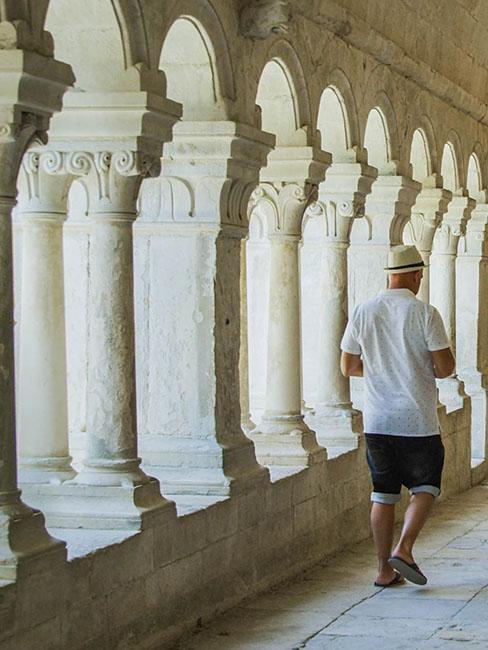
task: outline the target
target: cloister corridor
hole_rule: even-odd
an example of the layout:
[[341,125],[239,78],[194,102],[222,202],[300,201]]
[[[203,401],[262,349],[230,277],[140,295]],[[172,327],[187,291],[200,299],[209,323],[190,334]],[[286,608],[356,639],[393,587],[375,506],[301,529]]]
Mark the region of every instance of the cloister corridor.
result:
[[484,483],[466,492],[439,503],[417,546],[418,561],[429,577],[428,585],[421,587],[408,583],[383,590],[373,586],[375,563],[372,541],[367,540],[304,572],[298,579],[279,586],[264,595],[246,602],[210,623],[196,628],[174,648],[180,650],[374,650],[382,647],[395,650],[485,650],[488,646],[488,573],[486,566],[488,551],[488,483]]
[[[0,0],[0,650],[168,650],[217,650],[317,648],[487,648],[488,475],[488,0]],[[415,308],[441,315],[457,363],[453,373],[434,377],[430,359],[405,382],[422,390],[421,371],[430,371],[432,426],[417,435],[441,433],[445,454],[440,501],[417,550],[430,580],[426,588],[374,589],[370,533],[371,481],[365,457],[365,379],[341,373],[339,342],[359,305],[387,289],[386,263],[392,247],[414,244],[423,274]],[[407,494],[396,511],[401,518]]]

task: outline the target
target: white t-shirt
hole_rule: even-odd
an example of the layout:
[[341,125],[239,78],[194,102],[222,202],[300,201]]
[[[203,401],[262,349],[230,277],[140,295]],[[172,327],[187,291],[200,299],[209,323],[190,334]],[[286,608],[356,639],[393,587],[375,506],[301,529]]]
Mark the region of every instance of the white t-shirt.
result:
[[362,356],[365,382],[365,395],[363,415],[365,432],[370,433],[409,436],[426,436],[439,434],[437,415],[437,394],[435,378],[430,352],[451,347],[440,315],[436,308],[421,301],[408,289],[387,289],[374,298],[356,307],[348,324],[341,343],[341,349],[348,353]]

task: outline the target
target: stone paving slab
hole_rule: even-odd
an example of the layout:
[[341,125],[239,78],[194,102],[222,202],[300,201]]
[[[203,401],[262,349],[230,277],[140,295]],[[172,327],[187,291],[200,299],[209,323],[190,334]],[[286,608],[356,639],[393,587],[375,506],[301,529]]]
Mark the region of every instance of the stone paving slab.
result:
[[483,485],[438,504],[418,543],[416,557],[430,580],[425,587],[406,584],[390,589],[374,588],[375,558],[371,540],[361,543],[337,556],[310,568],[294,581],[274,589],[225,614],[182,640],[178,646],[179,650],[378,650],[380,646],[393,650],[488,650],[488,485]]

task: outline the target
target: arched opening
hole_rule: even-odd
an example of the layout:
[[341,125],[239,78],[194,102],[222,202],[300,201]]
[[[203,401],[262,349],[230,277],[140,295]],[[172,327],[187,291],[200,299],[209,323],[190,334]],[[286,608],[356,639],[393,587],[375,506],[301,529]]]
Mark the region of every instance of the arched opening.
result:
[[375,107],[369,113],[364,134],[364,146],[368,153],[368,164],[377,168],[380,175],[381,173],[390,172],[390,140],[385,116],[379,108]]
[[181,17],[174,22],[168,32],[161,52],[159,68],[164,71],[167,81],[167,96],[183,105],[183,120],[192,120],[199,121],[208,120],[225,119],[225,109],[222,99],[215,54],[209,38],[205,30],[196,20],[189,17]]
[[410,162],[412,166],[412,178],[418,182],[423,183],[427,177],[431,174],[431,164],[428,144],[426,136],[422,129],[416,129],[413,135],[410,152]]
[[[267,381],[269,309],[271,297],[270,276],[270,247],[269,236],[270,230],[276,228],[278,216],[272,204],[264,197],[254,203],[250,215],[249,237],[246,244],[248,341],[249,379],[249,400],[251,417],[254,423],[258,424],[265,408],[265,397]],[[299,128],[301,120],[290,72],[281,60],[275,59],[268,62],[264,68],[258,85],[256,103],[261,109],[261,128],[276,135],[276,148],[306,145],[305,132]]]
[[333,87],[329,87],[324,90],[321,98],[317,126],[321,135],[323,149],[331,153],[333,157],[333,161],[339,160],[351,146],[350,128],[344,101],[338,90]]
[[163,146],[162,169],[159,177],[142,181],[139,201],[139,217],[134,229],[135,241],[136,322],[139,432],[139,447],[145,471],[159,479],[164,493],[173,495],[195,493],[211,495],[228,493],[228,481],[223,470],[222,448],[218,445],[216,360],[222,334],[217,332],[219,278],[222,271],[219,266],[219,240],[221,229],[221,196],[228,179],[228,162],[235,133],[235,126],[227,121],[227,108],[221,92],[222,71],[230,67],[218,59],[206,28],[193,17],[182,16],[171,25],[162,48],[159,66],[166,76],[168,97],[182,104],[182,120],[173,128],[173,139]]
[[468,164],[467,177],[467,189],[470,196],[478,200],[482,191],[482,181],[480,165],[478,157],[475,153],[472,153],[469,158]]
[[454,147],[449,141],[444,145],[441,163],[441,173],[444,183],[444,187],[454,194],[459,190],[459,178],[458,167]]
[[265,131],[275,134],[277,146],[300,146],[306,144],[306,136],[304,131],[300,128],[301,124],[298,103],[290,73],[286,66],[278,58],[268,62],[264,68],[258,85],[256,102],[261,110],[261,127]]
[[[300,281],[303,383],[303,399],[306,412],[312,410],[317,402],[322,359],[321,345],[327,344],[322,339],[321,329],[324,318],[323,313],[324,309],[335,310],[338,306],[328,293],[330,289],[327,280],[329,273],[326,267],[330,262],[326,247],[328,228],[325,206],[319,207],[315,205],[307,210],[302,230],[302,241],[300,249]],[[333,164],[327,171],[325,180],[321,186],[333,193],[339,186],[339,181],[334,180],[336,173],[343,178],[347,173],[347,163],[352,160],[350,126],[344,99],[335,87],[329,86],[324,91],[321,98],[317,124],[321,135],[322,148],[332,154]],[[311,422],[312,428],[317,431],[320,427]]]
[[[113,4],[109,1],[89,0],[82,3],[73,3],[68,0],[52,0],[44,5],[46,30],[53,36],[55,58],[71,65],[75,78],[75,87],[64,95],[65,109],[51,118],[49,134],[52,155],[40,149],[40,143],[33,143],[38,169],[32,171],[37,178],[39,197],[29,196],[25,186],[25,178],[19,177],[19,198],[25,212],[43,215],[43,205],[48,216],[44,223],[52,222],[51,233],[48,227],[42,228],[30,220],[30,251],[35,236],[40,246],[51,247],[49,266],[53,271],[47,281],[57,285],[55,297],[45,296],[35,305],[30,296],[25,300],[31,310],[43,308],[60,330],[57,341],[48,341],[49,351],[46,355],[45,384],[54,386],[54,374],[67,391],[67,399],[51,390],[51,401],[45,400],[44,406],[38,409],[43,422],[38,431],[50,420],[54,424],[51,429],[68,431],[69,449],[76,468],[84,453],[86,432],[88,330],[87,325],[88,281],[88,252],[87,195],[82,185],[67,174],[66,155],[56,150],[66,151],[66,141],[74,135],[92,137],[106,135],[104,119],[98,113],[96,119],[88,112],[94,107],[88,98],[103,92],[106,106],[106,94],[139,89],[139,72],[134,68],[127,68],[123,39]],[[20,425],[18,430],[20,465],[30,469],[26,461],[28,449],[22,442],[30,436],[24,434],[30,427],[23,425],[22,411],[25,407],[25,402],[18,411]],[[20,360],[21,371],[17,373],[20,397],[27,395],[32,382],[25,370],[25,365]],[[22,272],[34,272],[33,265],[17,269],[16,303],[22,303]],[[86,121],[78,123],[72,109],[80,105]],[[27,345],[31,334],[20,322],[22,336]],[[64,408],[55,406],[60,401],[67,403],[67,416]],[[59,229],[61,245],[53,231]],[[65,289],[54,281],[55,274]],[[40,161],[39,155],[45,159],[46,169]]]
[[108,0],[101,2],[97,0],[85,0],[79,3],[74,3],[70,0],[50,0],[46,18],[46,29],[53,35],[55,58],[71,65],[76,78],[75,89],[84,91],[117,92],[125,90],[139,90],[139,73],[134,67],[126,67],[124,48],[120,29],[112,3]]

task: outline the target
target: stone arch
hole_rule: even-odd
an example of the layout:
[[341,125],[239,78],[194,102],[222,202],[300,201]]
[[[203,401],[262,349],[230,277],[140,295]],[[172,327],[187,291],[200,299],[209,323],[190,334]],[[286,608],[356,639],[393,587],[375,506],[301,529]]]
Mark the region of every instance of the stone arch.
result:
[[[109,92],[126,90],[131,91],[140,90],[140,77],[135,63],[142,63],[140,57],[148,58],[145,43],[145,30],[138,2],[99,2],[99,0],[86,0],[82,3],[73,3],[69,0],[51,0],[45,9],[45,27],[51,33],[54,40],[54,53],[57,59],[67,62],[72,66],[76,79],[75,87],[81,90]],[[93,15],[97,16],[96,30],[92,20]],[[103,58],[99,55],[103,50]]]
[[[317,128],[321,133],[324,128],[324,117],[326,120],[326,106],[324,106],[324,96],[326,92],[333,93],[338,102],[344,123],[345,133],[346,149],[359,146],[360,142],[360,135],[357,111],[357,106],[352,87],[347,76],[343,70],[339,68],[335,68],[328,76],[327,85],[321,97],[317,120]],[[322,145],[325,150],[328,150],[324,140],[324,134],[322,133]]]
[[[211,40],[204,26],[196,19],[190,16],[182,15],[173,22],[166,34],[161,52],[159,66],[164,71],[167,82],[167,93],[170,98],[180,102],[183,106],[183,119],[188,119],[196,121],[218,119],[224,119],[227,113],[223,96],[216,53]],[[193,83],[198,76],[198,84]]]
[[178,20],[186,20],[192,23],[203,41],[208,53],[216,85],[217,95],[232,101],[236,98],[234,72],[227,39],[223,25],[217,12],[209,0],[202,0],[198,3],[191,0],[179,0],[175,5],[175,9],[167,22],[167,27],[163,35],[158,54],[158,60],[154,62],[156,66],[161,63],[162,53],[168,34]]
[[449,190],[454,194],[458,194],[461,186],[459,164],[459,147],[456,151],[456,147],[451,138],[450,137],[444,145],[443,150],[441,164],[441,172],[443,179],[444,187]]
[[390,174],[396,172],[396,166],[392,161],[392,146],[391,135],[387,120],[383,111],[379,106],[375,106],[369,112],[364,131],[363,144],[368,153],[368,163],[378,169],[379,174]]
[[278,145],[305,145],[312,138],[310,101],[304,73],[299,57],[288,42],[281,40],[273,44],[269,52],[269,56],[260,73],[256,94],[256,103],[261,109],[261,127],[265,130],[276,134]]
[[347,152],[351,150],[352,142],[350,123],[346,106],[343,98],[339,90],[334,86],[327,86],[323,93],[321,98],[317,123],[317,127],[321,135],[322,148],[332,154],[334,161],[348,160]]
[[484,183],[483,185],[483,180],[480,160],[479,153],[481,149],[481,145],[477,142],[468,160],[466,186],[470,197],[477,199],[482,195]]
[[412,135],[410,149],[410,163],[412,167],[412,178],[421,183],[432,174],[433,165],[432,165],[431,152],[427,138],[427,137],[423,128],[417,128]]

